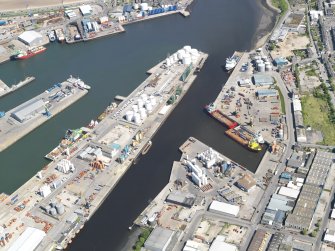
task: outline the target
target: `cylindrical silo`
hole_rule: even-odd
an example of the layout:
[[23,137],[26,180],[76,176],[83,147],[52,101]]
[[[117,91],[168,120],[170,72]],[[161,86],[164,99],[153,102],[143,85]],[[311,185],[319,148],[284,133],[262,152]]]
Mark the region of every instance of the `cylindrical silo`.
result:
[[258,71],[261,72],[265,72],[265,64],[264,63],[260,63],[259,65],[258,63]]
[[60,203],[58,203],[58,205],[57,203],[55,207],[57,212],[57,213],[61,215],[65,212],[64,205]]
[[55,208],[51,208],[50,211],[50,213],[52,216],[56,216],[57,214],[57,212]]
[[134,112],[132,111],[127,111],[126,114],[126,120],[130,122],[134,119],[133,118]]
[[139,111],[138,110],[138,106],[136,105],[132,105],[132,110],[135,112]]
[[133,119],[134,123],[138,124],[142,123],[141,122],[140,114],[139,113],[135,113]]
[[152,106],[155,106],[157,102],[156,103],[156,98],[154,96],[150,96],[150,99]]

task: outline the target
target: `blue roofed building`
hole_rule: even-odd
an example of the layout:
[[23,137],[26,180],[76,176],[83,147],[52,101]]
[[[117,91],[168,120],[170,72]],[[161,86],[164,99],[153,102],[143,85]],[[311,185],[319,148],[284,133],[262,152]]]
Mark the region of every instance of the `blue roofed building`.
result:
[[280,57],[279,58],[275,58],[273,61],[273,64],[278,67],[280,67],[284,66],[288,64],[288,60],[286,58]]

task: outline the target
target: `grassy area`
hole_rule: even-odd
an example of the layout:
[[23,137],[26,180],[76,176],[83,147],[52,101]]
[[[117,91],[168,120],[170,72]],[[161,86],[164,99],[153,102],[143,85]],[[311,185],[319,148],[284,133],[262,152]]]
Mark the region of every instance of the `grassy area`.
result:
[[282,16],[287,12],[288,8],[288,2],[287,4],[286,0],[271,0],[272,5],[277,8],[281,10],[281,16]]
[[281,105],[281,110],[282,114],[286,114],[285,102],[284,99],[283,95],[279,87],[277,86],[275,87],[279,94]]
[[323,134],[324,139],[322,143],[328,145],[335,145],[335,125],[330,122],[328,114],[328,108],[327,101],[320,98],[317,98],[312,95],[307,95],[309,96],[305,96],[301,99],[302,105],[302,111],[304,122],[304,124],[310,126],[315,129],[320,130]]
[[313,76],[317,76],[317,74],[314,68],[310,69],[305,72],[307,76],[311,76],[309,77]]

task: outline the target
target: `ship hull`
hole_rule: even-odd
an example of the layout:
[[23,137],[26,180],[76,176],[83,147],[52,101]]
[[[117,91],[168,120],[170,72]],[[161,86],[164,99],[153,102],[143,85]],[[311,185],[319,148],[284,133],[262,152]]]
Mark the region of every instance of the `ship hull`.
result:
[[30,53],[26,55],[19,57],[18,58],[17,56],[13,58],[16,60],[22,60],[27,59],[36,55],[42,53],[47,49],[45,48],[36,52]]

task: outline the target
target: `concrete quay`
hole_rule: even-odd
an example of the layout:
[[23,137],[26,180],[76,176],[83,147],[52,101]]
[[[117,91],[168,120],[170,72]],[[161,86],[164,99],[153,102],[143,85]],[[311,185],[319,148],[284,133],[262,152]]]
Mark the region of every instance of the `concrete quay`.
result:
[[0,135],[1,139],[0,146],[0,151],[2,151],[20,139],[57,114],[65,109],[88,93],[88,91],[79,87],[74,85],[67,80],[58,86],[54,85],[50,90],[43,93],[20,105],[6,112],[5,116],[0,119]]
[[4,82],[0,80],[0,98],[15,91],[20,88],[35,80],[35,77],[31,76],[30,76],[28,77],[27,77],[23,80],[18,83],[13,85],[10,87],[7,86]]
[[[0,221],[6,225],[5,232],[12,236],[1,250],[7,250],[24,230],[28,226],[42,229],[47,235],[35,250],[52,250],[56,248],[65,248],[95,212],[125,173],[142,153],[147,144],[165,120],[180,101],[192,84],[195,78],[195,67],[179,63],[175,63],[169,66],[163,66],[159,68],[151,75],[122,102],[97,125],[91,129],[89,133],[72,142],[76,149],[57,161],[53,161],[0,204]],[[135,119],[129,117],[129,111],[142,104],[145,98],[151,101],[152,107],[146,101],[144,107],[148,107],[146,115],[139,118],[136,114]],[[51,202],[63,204],[65,210],[62,214],[50,215],[46,209]],[[61,172],[57,166],[68,159],[75,166],[71,172]],[[41,187],[49,186],[52,193],[42,196]],[[199,52],[199,58],[194,62],[196,66],[199,61],[207,59],[207,54]],[[166,104],[174,95],[173,102],[168,105]]]

